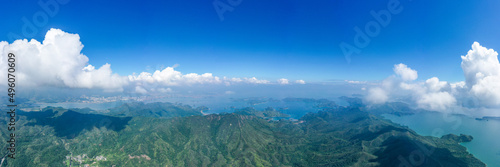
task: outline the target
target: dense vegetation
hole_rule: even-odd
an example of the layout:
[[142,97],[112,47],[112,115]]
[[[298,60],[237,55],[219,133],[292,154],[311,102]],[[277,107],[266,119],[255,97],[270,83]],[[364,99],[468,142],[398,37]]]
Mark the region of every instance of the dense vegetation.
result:
[[[420,136],[411,130],[370,114],[357,107],[337,107],[323,108],[320,112],[307,114],[298,120],[281,118],[288,117],[271,108],[262,111],[246,108],[238,110],[233,113],[205,115],[201,115],[199,111],[188,106],[168,103],[153,103],[149,104],[133,103],[115,108],[104,114],[98,114],[84,110],[70,110],[59,108],[47,108],[40,112],[20,112],[18,136],[17,156],[15,160],[7,159],[2,165],[13,166],[82,166],[87,163],[93,166],[263,166],[416,166],[486,166],[482,162],[472,156],[458,143],[473,139],[465,135],[448,135],[441,138]],[[7,141],[7,130],[1,129],[1,141]],[[274,116],[280,119],[269,119]]]
[[110,109],[108,115],[117,116],[140,117],[164,117],[162,118],[171,117],[181,117],[195,115],[202,115],[200,111],[207,108],[205,107],[192,108],[191,106],[187,105],[168,103],[162,103],[158,102],[145,104],[140,102],[135,102],[131,103],[127,103],[117,107]]

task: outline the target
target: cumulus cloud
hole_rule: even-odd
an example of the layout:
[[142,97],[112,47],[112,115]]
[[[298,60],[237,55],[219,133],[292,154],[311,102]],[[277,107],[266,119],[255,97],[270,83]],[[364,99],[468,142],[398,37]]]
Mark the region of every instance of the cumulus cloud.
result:
[[184,74],[181,72],[174,69],[177,65],[172,67],[168,67],[162,70],[157,70],[153,73],[143,72],[138,75],[133,74],[128,76],[128,80],[132,83],[141,84],[151,84],[161,86],[190,86],[200,84],[224,84],[228,86],[241,83],[246,84],[268,84],[272,82],[265,80],[257,79],[256,77],[246,78],[235,78],[219,77],[215,76],[211,73],[198,74],[194,73]]
[[189,85],[196,84],[217,84],[222,82],[220,78],[212,75],[211,73],[205,73],[200,75],[195,73],[183,74],[181,72],[174,70],[174,67],[168,67],[160,71],[161,70],[157,70],[152,74],[147,72],[143,72],[138,75],[129,75],[128,77],[130,82],[137,82],[158,83],[165,86]]
[[[80,35],[68,33],[58,29],[51,29],[45,34],[45,39],[41,42],[34,39],[28,41],[27,39],[17,40],[10,44],[4,41],[0,42],[0,64],[6,64],[8,53],[14,53],[16,56],[16,73],[18,80],[18,84],[24,85],[35,88],[40,86],[47,87],[61,87],[76,88],[99,89],[106,91],[124,91],[124,89],[131,89],[126,91],[144,94],[150,92],[155,92],[166,93],[171,92],[170,86],[187,86],[201,84],[223,84],[228,85],[241,83],[245,84],[270,84],[270,81],[259,79],[255,77],[245,78],[230,78],[214,76],[211,72],[202,74],[192,73],[184,74],[174,69],[180,65],[177,64],[151,73],[143,72],[138,75],[134,74],[126,76],[121,76],[113,72],[110,64],[105,64],[98,68],[90,64],[87,56],[81,53],[84,46],[80,41]],[[7,71],[7,66],[1,65],[0,70]],[[2,72],[0,77],[5,78],[7,74]],[[0,82],[1,85],[5,86],[6,82]],[[284,80],[279,80],[280,84],[284,83]]]
[[465,77],[465,81],[451,83],[444,81],[440,81],[438,77],[433,77],[424,81],[414,81],[418,78],[417,71],[412,69],[401,63],[394,66],[393,68],[395,75],[389,77],[377,86],[368,89],[368,94],[365,99],[368,103],[375,104],[384,103],[388,101],[394,101],[404,99],[408,99],[419,107],[425,109],[437,111],[445,111],[451,108],[461,108],[468,111],[472,108],[496,108],[500,107],[500,64],[498,58],[498,53],[492,49],[488,49],[482,46],[477,42],[472,43],[472,49],[468,51],[467,55],[461,56],[462,60],[461,66]]
[[[23,84],[31,86],[45,86],[49,85],[64,86],[72,88],[96,88],[115,91],[121,91],[123,86],[128,84],[126,78],[113,73],[108,63],[97,69],[93,66],[88,64],[88,57],[80,53],[83,47],[79,35],[67,33],[57,29],[50,29],[45,36],[44,41],[40,42],[33,39],[31,41],[25,40],[17,40],[10,44],[3,42],[0,43],[0,52],[2,56],[2,61],[5,60],[8,53],[15,53],[17,61],[16,72],[19,77],[19,84]],[[6,71],[7,66],[1,66],[1,71]],[[6,75],[4,72],[0,75]]]
[[478,99],[481,104],[492,106],[500,106],[500,64],[498,58],[498,53],[492,49],[488,49],[482,46],[478,42],[474,42],[472,46],[472,50],[469,51],[466,56],[462,56],[462,61],[461,66],[464,72],[467,87],[470,89],[470,94]]
[[[257,79],[256,77],[251,77],[253,78],[243,78],[242,82],[243,81],[248,83],[257,84],[269,84],[270,82],[271,81]],[[237,80],[240,78],[234,78],[232,79],[237,79]]]
[[401,77],[401,79],[405,80],[406,81],[412,81],[417,79],[418,78],[417,71],[416,71],[412,69],[407,67],[407,65],[401,63],[396,65],[395,64],[393,71],[394,69],[395,74]]
[[437,77],[430,78],[424,82],[412,82],[418,78],[417,71],[412,69],[401,63],[402,64],[396,64],[393,68],[395,75],[387,78],[377,87],[370,88],[367,96],[365,99],[368,103],[375,104],[380,104],[391,100],[393,101],[410,98],[418,107],[430,110],[439,111],[444,111],[450,107],[456,105],[456,98],[450,94],[450,84],[444,81],[440,81]]
[[303,80],[296,80],[295,83],[300,84],[305,84],[307,83]]
[[278,80],[278,83],[284,85],[289,84],[289,80],[284,78],[282,78]]
[[148,91],[140,86],[136,86],[135,88],[135,92],[137,93],[144,94],[148,93]]
[[433,77],[425,81],[425,85],[428,90],[432,92],[437,92],[445,88],[450,87],[448,83],[445,81],[440,81],[437,77]]
[[456,100],[452,95],[447,92],[430,92],[432,93],[427,93],[422,95],[417,101],[418,106],[421,108],[429,109],[435,111],[444,111],[449,108],[455,105],[456,101]]
[[368,102],[376,104],[385,103],[388,99],[387,91],[381,88],[377,87],[374,88],[370,89],[369,88],[369,93],[366,99]]

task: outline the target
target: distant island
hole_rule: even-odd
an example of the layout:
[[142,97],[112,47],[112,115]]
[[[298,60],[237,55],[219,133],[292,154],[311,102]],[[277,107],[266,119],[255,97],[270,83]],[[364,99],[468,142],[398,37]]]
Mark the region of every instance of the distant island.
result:
[[474,118],[477,120],[482,121],[486,121],[493,120],[500,121],[500,117],[496,117],[487,116],[480,118]]

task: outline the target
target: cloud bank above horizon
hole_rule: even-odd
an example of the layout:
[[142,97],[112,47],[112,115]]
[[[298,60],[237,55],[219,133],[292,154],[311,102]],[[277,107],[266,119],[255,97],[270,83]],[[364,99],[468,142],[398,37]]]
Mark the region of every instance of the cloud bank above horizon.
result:
[[[142,72],[139,75],[133,74],[126,76],[121,76],[113,72],[110,64],[105,63],[102,67],[97,68],[89,63],[89,58],[81,53],[84,46],[81,42],[79,34],[73,34],[65,32],[59,29],[51,29],[45,34],[45,39],[41,42],[34,39],[19,39],[10,44],[4,41],[0,42],[0,51],[1,55],[0,64],[6,63],[8,53],[14,53],[16,56],[16,71],[17,83],[26,86],[33,88],[40,87],[61,87],[74,88],[101,89],[106,92],[120,92],[127,91],[144,94],[150,92],[159,92],[163,93],[172,91],[171,86],[190,86],[202,84],[221,85],[229,86],[235,84],[273,84],[282,85],[293,84],[283,77],[276,82],[272,82],[254,77],[231,78],[214,76],[212,73],[199,74],[195,73],[184,74],[175,70],[175,66],[156,71],[152,73]],[[7,71],[7,66],[1,65],[0,71]],[[297,80],[295,84],[305,84],[304,80]],[[5,73],[0,73],[0,78],[7,78]],[[5,86],[6,82],[1,82],[1,86]]]
[[461,56],[462,60],[461,67],[464,73],[465,81],[450,83],[446,81],[442,81],[435,77],[430,78],[424,81],[415,81],[418,77],[417,71],[408,67],[404,64],[395,64],[393,70],[395,75],[390,76],[376,86],[369,88],[365,101],[371,104],[379,104],[394,101],[407,101],[416,105],[420,108],[436,111],[448,111],[452,109],[489,108],[500,108],[500,64],[498,60],[498,53],[492,49],[488,49],[482,46],[478,42],[474,42],[471,49],[465,56]]

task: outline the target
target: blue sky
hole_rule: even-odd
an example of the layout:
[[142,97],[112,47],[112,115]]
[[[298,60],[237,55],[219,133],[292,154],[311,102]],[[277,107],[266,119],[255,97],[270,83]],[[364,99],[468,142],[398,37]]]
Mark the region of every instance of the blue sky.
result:
[[[341,42],[353,44],[353,39],[356,34],[353,28],[357,26],[362,28],[373,19],[369,11],[378,11],[387,9],[388,0],[369,2],[357,0],[340,0],[311,2],[294,0],[285,2],[272,0],[258,1],[243,0],[233,11],[224,13],[224,20],[220,20],[213,5],[213,1],[186,0],[170,1],[122,1],[72,0],[65,4],[59,6],[59,10],[53,17],[49,17],[47,23],[37,28],[38,33],[32,37],[42,42],[45,33],[51,28],[57,28],[67,32],[79,34],[85,47],[82,51],[90,59],[89,63],[97,67],[109,62],[114,72],[123,75],[145,71],[151,72],[160,68],[179,64],[178,70],[184,73],[201,73],[210,72],[217,76],[238,77],[255,77],[273,80],[280,78],[303,79],[307,81],[358,80],[380,80],[393,73],[392,69],[394,64],[403,63],[418,71],[420,80],[435,76],[448,81],[464,81],[460,56],[466,54],[475,40],[487,48],[500,49],[500,19],[498,11],[500,1],[460,1],[400,0],[400,6],[404,9],[398,14],[392,15],[390,23],[380,31],[360,53],[352,55],[350,63],[346,61],[344,55],[339,46]],[[11,42],[6,34],[13,33],[22,36],[23,16],[30,21],[37,12],[43,11],[42,7],[32,1],[22,0],[5,2],[0,8],[0,17],[4,23],[0,27],[0,40]],[[225,0],[219,0],[227,5]]]

